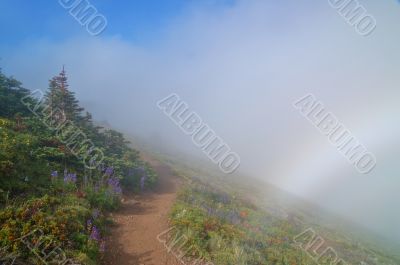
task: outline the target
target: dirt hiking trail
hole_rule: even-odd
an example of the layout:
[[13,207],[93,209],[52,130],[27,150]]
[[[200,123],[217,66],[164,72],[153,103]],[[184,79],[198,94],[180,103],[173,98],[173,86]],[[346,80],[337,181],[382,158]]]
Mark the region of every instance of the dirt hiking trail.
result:
[[179,264],[172,254],[168,253],[164,245],[157,240],[157,236],[164,231],[168,229],[168,214],[176,198],[176,193],[181,183],[178,177],[174,176],[171,169],[167,166],[152,158],[142,153],[142,159],[150,163],[157,173],[159,178],[156,188],[152,191],[147,191],[141,194],[130,194],[124,195],[121,207],[118,211],[113,213],[112,218],[115,224],[111,228],[103,264],[108,265],[172,265]]

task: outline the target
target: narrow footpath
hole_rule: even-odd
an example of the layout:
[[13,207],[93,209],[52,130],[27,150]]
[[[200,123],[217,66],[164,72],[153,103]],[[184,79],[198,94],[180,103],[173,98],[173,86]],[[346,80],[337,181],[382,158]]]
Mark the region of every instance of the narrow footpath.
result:
[[123,196],[123,202],[121,208],[116,212],[112,216],[115,223],[111,228],[104,260],[104,265],[172,265],[179,264],[172,255],[167,252],[163,244],[157,240],[157,236],[164,231],[168,229],[168,214],[176,198],[176,193],[180,185],[179,179],[173,175],[172,170],[167,166],[160,163],[160,162],[145,155],[142,155],[142,159],[150,163],[156,171],[159,177],[159,181],[156,188],[152,191],[145,192],[141,194],[131,194]]

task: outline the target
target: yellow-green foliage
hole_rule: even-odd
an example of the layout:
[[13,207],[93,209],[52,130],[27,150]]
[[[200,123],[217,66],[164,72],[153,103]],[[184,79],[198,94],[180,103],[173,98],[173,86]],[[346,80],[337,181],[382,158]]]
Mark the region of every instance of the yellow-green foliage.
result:
[[205,257],[216,265],[241,265],[252,264],[256,265],[263,264],[268,265],[272,264],[281,265],[308,265],[312,262],[304,252],[292,246],[289,238],[294,236],[287,222],[275,220],[265,223],[261,223],[267,219],[258,208],[249,202],[229,195],[198,183],[192,183],[178,195],[178,199],[171,213],[171,225],[177,228],[176,233],[186,236],[189,240],[188,245],[194,246],[199,251],[191,258]]
[[[143,167],[146,173],[145,188],[152,187],[157,179],[155,172],[146,164],[139,159],[139,153],[130,147],[122,134],[112,129],[103,129],[93,123],[91,115],[83,110],[71,91],[61,91],[59,79],[66,85],[65,72],[52,79],[49,90],[42,102],[30,96],[30,91],[21,87],[21,83],[14,79],[5,76],[0,72],[0,263],[12,263],[12,255],[19,255],[16,263],[39,264],[37,255],[20,239],[29,236],[31,241],[44,241],[45,250],[38,249],[46,254],[52,248],[59,247],[67,256],[82,264],[95,264],[99,262],[100,253],[104,248],[105,226],[105,212],[117,208],[121,193],[121,184],[130,191],[138,190],[142,173],[134,173],[135,168]],[[54,98],[61,104],[52,107],[65,108],[69,122],[74,124],[74,130],[84,134],[104,155],[103,163],[95,169],[89,169],[81,157],[75,155],[68,145],[45,119],[55,118],[43,115],[44,105],[55,104]],[[40,106],[35,113],[30,112],[34,106]],[[31,110],[26,106],[27,101]],[[82,145],[80,141],[77,146]]]

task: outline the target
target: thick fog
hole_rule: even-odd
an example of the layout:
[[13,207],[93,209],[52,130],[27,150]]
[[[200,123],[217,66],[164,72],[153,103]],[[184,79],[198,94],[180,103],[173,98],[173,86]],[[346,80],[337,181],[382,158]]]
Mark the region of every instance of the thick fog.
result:
[[[214,9],[212,4],[195,4],[170,21],[158,33],[158,38],[143,43],[105,34],[95,37],[83,33],[65,41],[46,38],[27,39],[25,43],[3,52],[0,63],[5,73],[13,75],[31,89],[47,89],[48,79],[57,74],[65,63],[71,89],[98,121],[104,121],[121,130],[150,139],[154,143],[190,152],[197,156],[206,156],[157,106],[156,102],[175,92],[186,103],[240,156],[241,162],[238,170],[269,182],[347,217],[400,242],[400,213],[398,206],[400,199],[399,152],[400,148],[399,65],[400,7],[398,1],[362,1],[377,22],[376,30],[370,36],[361,36],[325,1],[250,1],[244,0]],[[325,136],[293,106],[293,102],[311,92],[376,158],[376,167],[368,174],[360,174]]]

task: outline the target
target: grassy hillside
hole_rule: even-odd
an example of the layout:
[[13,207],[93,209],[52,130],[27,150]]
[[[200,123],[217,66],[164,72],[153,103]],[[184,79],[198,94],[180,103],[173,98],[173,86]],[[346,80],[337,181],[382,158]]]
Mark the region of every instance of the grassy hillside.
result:
[[[171,233],[170,238],[187,238],[188,244],[193,246],[185,255],[191,259],[202,257],[216,265],[241,264],[266,264],[287,265],[334,264],[340,265],[346,264],[391,265],[400,264],[399,251],[388,251],[387,244],[383,244],[372,233],[347,221],[265,183],[245,176],[235,175],[226,176],[205,166],[197,167],[195,162],[186,158],[172,159],[176,156],[153,153],[162,161],[169,164],[186,182],[185,188],[180,194],[171,215],[171,224],[174,228]],[[329,258],[328,251],[322,256],[323,250],[333,250],[337,257],[336,262]],[[318,241],[310,244],[319,237],[323,239],[323,243],[318,247]]]
[[[51,264],[69,259],[80,264],[98,264],[105,247],[105,239],[107,222],[107,213],[118,207],[122,190],[137,191],[150,187],[155,184],[156,178],[153,170],[139,158],[139,152],[129,147],[122,134],[110,129],[105,129],[94,125],[91,115],[83,110],[68,87],[65,71],[50,80],[49,87],[42,98],[31,96],[29,90],[23,88],[20,82],[4,75],[0,72],[0,264]],[[95,149],[101,156],[90,156]]]

